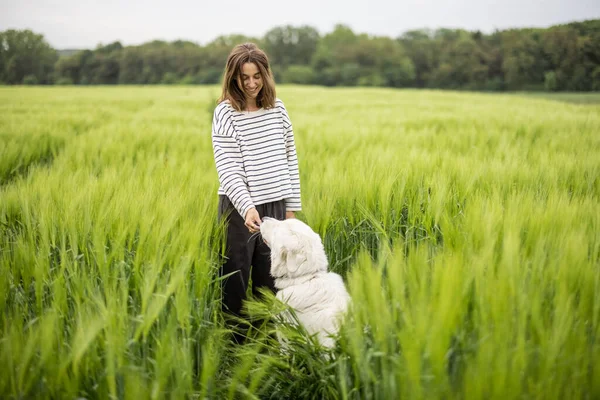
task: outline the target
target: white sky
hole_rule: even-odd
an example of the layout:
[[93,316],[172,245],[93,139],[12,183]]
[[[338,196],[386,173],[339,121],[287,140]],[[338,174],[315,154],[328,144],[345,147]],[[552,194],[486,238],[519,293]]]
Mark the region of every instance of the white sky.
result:
[[461,28],[486,32],[514,27],[546,27],[554,24],[600,18],[600,0],[594,0],[421,0],[349,0],[255,1],[228,0],[223,1],[183,0],[160,1],[148,0],[56,0],[52,1],[34,0],[0,0],[0,31],[11,29],[30,29],[45,36],[46,40],[56,49],[79,48],[95,48],[99,43],[106,44],[119,40],[124,45],[134,45],[157,39],[170,41],[180,39],[189,40],[204,45],[220,35],[238,33],[261,38],[270,28],[288,24],[296,26],[307,25],[314,27],[322,34],[329,33],[338,22],[348,25],[354,32],[388,36],[394,38],[408,30],[419,28]]

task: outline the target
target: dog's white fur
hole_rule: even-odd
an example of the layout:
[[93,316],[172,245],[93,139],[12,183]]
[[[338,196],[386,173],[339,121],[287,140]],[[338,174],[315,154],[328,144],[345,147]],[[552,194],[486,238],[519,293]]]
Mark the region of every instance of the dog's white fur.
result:
[[271,248],[271,274],[275,280],[275,286],[278,290],[276,297],[294,309],[299,321],[310,335],[316,334],[319,341],[324,347],[333,347],[335,341],[330,335],[338,333],[340,320],[347,310],[350,298],[341,277],[337,274],[327,271],[328,262],[320,236],[312,230],[309,226],[297,219],[289,219],[282,221],[269,218],[265,218],[261,224],[260,231],[264,241]]

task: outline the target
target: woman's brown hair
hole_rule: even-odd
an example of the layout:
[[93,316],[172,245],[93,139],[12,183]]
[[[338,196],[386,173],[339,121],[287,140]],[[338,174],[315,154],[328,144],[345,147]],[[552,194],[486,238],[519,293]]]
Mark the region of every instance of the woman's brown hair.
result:
[[242,66],[246,63],[254,63],[259,70],[263,81],[263,85],[256,99],[257,106],[268,109],[274,107],[276,95],[274,79],[271,72],[267,55],[253,43],[246,43],[235,46],[228,57],[224,73],[223,80],[222,94],[218,100],[218,104],[228,99],[233,108],[238,111],[242,111],[246,109],[246,98],[241,88],[242,76]]

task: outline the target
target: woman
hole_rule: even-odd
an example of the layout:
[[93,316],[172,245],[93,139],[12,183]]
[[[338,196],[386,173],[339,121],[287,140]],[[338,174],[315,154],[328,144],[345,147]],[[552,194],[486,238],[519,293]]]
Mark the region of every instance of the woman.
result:
[[299,171],[292,125],[283,102],[276,97],[274,81],[266,54],[251,42],[234,47],[229,56],[225,68],[222,91],[213,115],[212,138],[215,162],[220,184],[218,213],[220,219],[225,217],[227,226],[226,260],[221,270],[221,276],[232,274],[223,280],[223,310],[229,314],[240,316],[250,276],[252,280],[252,293],[258,296],[258,288],[265,287],[275,292],[273,279],[270,274],[270,251],[257,234],[263,216],[279,219],[294,218],[294,212],[301,210]]

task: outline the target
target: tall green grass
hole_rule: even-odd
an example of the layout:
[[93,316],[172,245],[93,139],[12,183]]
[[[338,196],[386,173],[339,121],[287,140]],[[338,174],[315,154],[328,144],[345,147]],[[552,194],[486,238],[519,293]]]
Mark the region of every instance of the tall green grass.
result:
[[[322,235],[332,269],[344,276],[354,302],[335,349],[328,353],[297,331],[288,328],[289,348],[281,349],[273,333],[283,327],[271,320],[242,347],[231,346],[220,313],[217,274],[222,249],[216,215],[216,180],[210,140],[211,108],[218,88],[0,88],[0,144],[2,183],[0,194],[0,364],[0,392],[5,397],[168,398],[476,398],[593,398],[600,395],[600,297],[600,107],[509,96],[428,91],[373,89],[332,89],[283,86],[278,90],[293,120],[300,163],[304,207],[300,217]],[[254,314],[275,318],[280,306],[270,301],[252,304]]]

